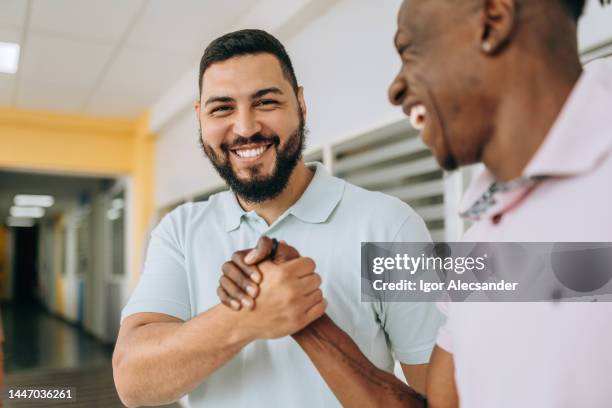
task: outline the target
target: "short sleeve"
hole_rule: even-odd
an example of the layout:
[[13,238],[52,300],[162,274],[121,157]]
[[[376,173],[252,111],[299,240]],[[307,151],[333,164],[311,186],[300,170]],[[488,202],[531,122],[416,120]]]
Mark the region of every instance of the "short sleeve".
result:
[[[436,340],[436,336],[442,317],[434,302],[382,302],[380,318],[396,358],[403,364],[421,364],[428,363]],[[396,235],[393,242],[431,242],[430,235],[422,219],[418,215],[414,214],[407,218]]]
[[182,229],[185,224],[183,217],[184,211],[179,208],[166,216],[152,232],[147,251],[143,272],[138,283],[127,304],[122,311],[121,320],[132,314],[143,312],[153,312],[166,314],[185,321],[191,318],[191,310],[189,296],[188,283],[183,246],[183,238]]
[[452,348],[451,333],[449,323],[449,309],[450,305],[449,302],[438,302],[437,305],[438,308],[444,317],[445,321],[441,326],[438,332],[437,341],[437,345],[446,351],[452,354]]

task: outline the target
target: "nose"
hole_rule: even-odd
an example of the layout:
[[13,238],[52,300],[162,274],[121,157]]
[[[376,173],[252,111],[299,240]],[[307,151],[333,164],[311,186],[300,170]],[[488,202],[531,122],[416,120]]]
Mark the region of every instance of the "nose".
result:
[[257,133],[261,132],[262,128],[254,112],[248,109],[243,110],[239,111],[233,126],[233,130],[235,134],[244,137],[249,137]]
[[389,87],[388,92],[388,96],[390,103],[396,106],[401,105],[406,95],[407,91],[407,86],[406,81],[402,78],[400,74],[398,74],[393,81]]

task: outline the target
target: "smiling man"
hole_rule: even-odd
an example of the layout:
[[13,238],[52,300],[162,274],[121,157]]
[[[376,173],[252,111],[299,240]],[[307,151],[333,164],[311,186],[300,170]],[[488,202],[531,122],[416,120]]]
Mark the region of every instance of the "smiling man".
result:
[[[462,239],[468,242],[612,242],[612,189],[604,188],[612,175],[612,126],[609,120],[609,108],[612,104],[612,70],[606,61],[595,61],[582,68],[578,52],[577,24],[585,5],[585,0],[497,0],[460,2],[405,0],[399,13],[395,41],[403,66],[389,89],[389,99],[417,121],[423,139],[446,170],[480,162],[486,166],[467,189],[459,212],[474,223]],[[544,302],[540,303],[449,303],[440,305],[447,319],[439,333],[428,380],[428,394],[432,407],[541,407],[610,406],[612,390],[607,379],[612,368],[612,303],[576,303]],[[583,277],[586,271],[575,269],[573,274]]]
[[[424,394],[426,370],[441,317],[433,304],[406,303],[400,304],[362,303],[359,278],[361,241],[430,241],[424,222],[408,206],[395,198],[367,191],[330,176],[321,164],[306,165],[302,158],[305,135],[306,104],[287,53],[277,39],[260,30],[243,30],[220,37],[207,47],[200,63],[200,99],[195,105],[203,150],[232,190],[212,196],[207,202],[185,204],[166,216],[152,234],[142,278],[122,313],[122,322],[113,359],[114,377],[121,400],[130,406],[170,403],[188,392],[190,406],[235,407],[332,407],[340,404],[299,346],[289,336],[327,312],[355,341],[371,361],[390,377],[397,357],[407,378],[416,389]],[[278,255],[258,265],[259,285],[247,288],[257,299],[256,310],[246,297],[241,311],[235,312],[220,304],[217,295],[219,271],[247,267],[235,251],[253,246],[262,235],[293,243],[307,259],[281,243]]]
[[[468,242],[490,241],[531,242],[612,242],[612,189],[608,188],[612,174],[612,126],[609,119],[612,102],[612,68],[603,61],[594,61],[583,70],[578,53],[576,26],[585,4],[584,0],[405,0],[399,12],[395,42],[403,66],[389,88],[390,102],[402,108],[444,169],[483,162],[486,170],[477,176],[465,195],[461,214],[475,222],[463,239]],[[612,305],[608,303],[541,303],[453,303],[440,305],[448,320],[441,328],[429,368],[427,389],[428,407],[609,407],[612,399],[609,377],[612,370]],[[423,407],[412,390],[371,363],[347,334],[338,328],[325,314],[293,336],[307,354],[342,403],[351,407]],[[266,258],[272,245],[264,238],[246,259],[252,264]],[[222,298],[228,302],[246,294],[223,282]],[[232,281],[241,282],[243,278],[233,269],[224,272]],[[292,250],[284,244],[276,252]]]

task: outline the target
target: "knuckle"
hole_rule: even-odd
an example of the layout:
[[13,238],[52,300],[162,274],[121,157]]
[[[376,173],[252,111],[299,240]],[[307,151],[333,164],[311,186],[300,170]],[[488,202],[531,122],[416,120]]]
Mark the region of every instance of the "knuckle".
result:
[[248,282],[248,281],[243,274],[237,274],[236,277],[235,281],[237,284],[239,286],[244,289],[246,289]]
[[301,256],[299,254],[299,253],[294,247],[287,245],[287,253],[293,258]]
[[227,262],[229,263],[238,264],[236,263],[241,263],[244,257],[243,251],[237,251],[233,253],[231,259],[232,262]]
[[286,290],[286,294],[285,301],[290,304],[293,300],[297,298],[298,294],[297,290],[294,288],[289,288]]
[[314,270],[314,269],[316,265],[313,259],[309,257],[302,257],[303,261],[304,267],[310,269]]
[[278,253],[286,254],[291,253],[292,249],[293,248],[284,243],[279,243],[277,249]]
[[227,297],[225,291],[220,287],[218,287],[216,292],[218,297],[224,302]]
[[228,271],[231,271],[233,263],[230,261],[226,261],[228,262],[223,263],[222,268],[223,273],[226,274],[230,272]]
[[272,242],[271,239],[265,236],[261,236],[256,246],[256,249],[261,252],[268,252],[270,251]]

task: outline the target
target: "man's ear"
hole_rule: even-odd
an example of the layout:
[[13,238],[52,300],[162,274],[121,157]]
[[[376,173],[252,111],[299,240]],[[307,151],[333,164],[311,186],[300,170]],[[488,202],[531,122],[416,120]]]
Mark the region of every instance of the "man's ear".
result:
[[297,97],[298,103],[302,111],[304,119],[304,121],[307,121],[307,109],[304,96],[304,88],[301,86],[299,86],[297,92]]
[[510,41],[514,31],[517,19],[518,5],[516,0],[485,0],[484,3],[480,46],[483,52],[487,54],[494,54],[500,51]]
[[200,100],[196,100],[194,103],[194,109],[196,116],[196,122],[198,126],[198,129],[200,140],[202,139],[202,134],[201,115],[201,104]]
[[199,100],[196,100],[194,103],[194,110],[196,114],[196,118],[199,122],[201,110],[201,104]]

